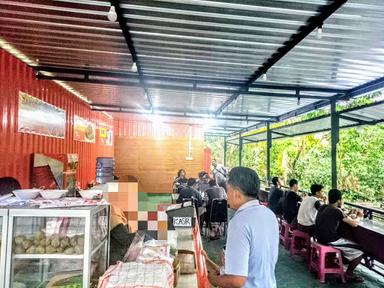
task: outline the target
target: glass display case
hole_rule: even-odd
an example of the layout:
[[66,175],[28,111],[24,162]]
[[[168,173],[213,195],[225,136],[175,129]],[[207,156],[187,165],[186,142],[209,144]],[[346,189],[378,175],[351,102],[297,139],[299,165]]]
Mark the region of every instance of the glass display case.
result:
[[5,287],[19,288],[58,287],[84,288],[97,286],[98,278],[107,270],[109,246],[109,205],[101,205],[93,206],[58,209],[9,209],[6,268]]
[[[6,267],[5,266],[6,256],[7,248],[6,250],[7,238],[8,217],[8,209],[0,209],[0,261],[0,267]],[[5,287],[5,272],[4,268],[0,269],[0,287]]]

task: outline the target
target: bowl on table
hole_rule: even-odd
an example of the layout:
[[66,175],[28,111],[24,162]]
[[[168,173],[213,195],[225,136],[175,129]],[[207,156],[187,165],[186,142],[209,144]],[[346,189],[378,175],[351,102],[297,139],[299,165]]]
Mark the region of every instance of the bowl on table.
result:
[[13,190],[13,194],[20,200],[28,200],[36,198],[42,190],[40,189],[16,189],[18,190]]
[[93,189],[89,189],[91,190],[80,190],[79,192],[82,198],[87,199],[100,199],[102,198],[103,190]]
[[40,191],[40,195],[45,199],[49,199],[54,200],[52,199],[57,199],[61,198],[64,194],[68,192],[68,190],[60,190],[57,189],[53,190],[44,190]]

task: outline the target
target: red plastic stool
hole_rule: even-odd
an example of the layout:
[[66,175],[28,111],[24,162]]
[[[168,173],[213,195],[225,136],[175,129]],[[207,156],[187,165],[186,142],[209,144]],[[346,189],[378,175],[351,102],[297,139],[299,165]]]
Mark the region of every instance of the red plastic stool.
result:
[[292,234],[290,246],[290,254],[291,256],[296,255],[303,255],[305,259],[306,263],[309,263],[310,257],[310,250],[311,243],[309,234],[296,229],[292,231]]
[[283,220],[281,224],[279,239],[280,237],[280,243],[287,249],[289,249],[290,245],[292,229],[292,225],[291,225],[284,220]]
[[[311,241],[310,267],[310,271],[314,270],[318,272],[318,277],[321,283],[325,283],[325,274],[336,274],[340,275],[342,282],[346,283],[344,270],[343,269],[343,264],[341,252],[340,250],[330,246],[322,245],[317,242]],[[337,260],[337,262],[333,261],[331,265],[327,263],[326,258],[331,256],[330,252],[337,255],[333,260]],[[334,267],[328,267],[332,265]]]

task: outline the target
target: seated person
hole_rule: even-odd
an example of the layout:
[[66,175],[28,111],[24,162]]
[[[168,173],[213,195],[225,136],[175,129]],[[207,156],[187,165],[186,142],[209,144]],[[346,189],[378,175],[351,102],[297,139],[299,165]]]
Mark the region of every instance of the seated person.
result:
[[209,183],[208,183],[210,179],[208,173],[204,171],[200,171],[198,175],[199,178],[198,183],[198,192],[199,190],[202,194],[205,193],[206,190],[210,188],[210,187]]
[[190,199],[194,198],[196,200],[198,208],[199,206],[200,208],[203,204],[203,199],[199,191],[196,190],[197,188],[198,183],[196,179],[194,178],[189,178],[187,182],[187,187],[184,187],[179,193],[179,197],[176,201],[176,203],[183,203],[184,201],[184,199]]
[[[131,244],[135,237],[136,233],[130,233],[127,219],[125,216],[123,211],[117,206],[111,205],[111,211],[110,234],[110,246],[109,265],[113,265],[117,263],[117,261],[122,261]],[[144,241],[150,240],[149,236],[145,234]]]
[[298,222],[298,229],[303,232],[310,234],[311,236],[315,234],[315,222],[317,211],[323,203],[320,202],[325,200],[323,193],[323,186],[318,184],[313,184],[310,189],[311,191],[311,195],[304,198],[301,204],[299,209],[297,218]]
[[283,215],[285,220],[290,224],[294,226],[297,226],[297,219],[298,209],[299,209],[298,205],[302,200],[302,199],[297,193],[299,189],[298,182],[296,179],[291,179],[289,183],[290,190],[285,198],[283,202]]
[[186,173],[184,169],[180,169],[177,174],[173,183],[173,192],[175,193],[179,193],[181,189],[185,187],[187,183]]
[[109,256],[110,263],[108,264],[113,265],[117,262],[122,260],[134,238],[135,234],[129,232],[128,222],[122,210],[115,206],[111,205],[111,210],[110,243],[110,258]]
[[213,179],[212,178],[209,182],[209,189],[206,190],[206,194],[207,206],[210,207],[212,200],[217,198],[220,199],[227,199],[227,195],[223,187],[218,186],[215,180]]
[[278,177],[273,177],[272,180],[272,184],[273,184],[269,192],[269,207],[276,215],[280,215],[283,214],[282,205],[283,190],[281,188],[281,184]]
[[325,245],[330,245],[341,250],[343,255],[350,263],[346,272],[346,278],[351,281],[358,282],[363,282],[364,280],[353,272],[354,270],[361,261],[363,257],[363,252],[357,249],[357,244],[340,236],[338,230],[339,227],[342,221],[353,227],[357,227],[360,220],[363,216],[363,212],[358,211],[356,219],[353,219],[341,210],[342,200],[342,193],[336,189],[331,189],[328,194],[329,204],[321,206],[318,211],[316,219],[316,231],[319,242]]

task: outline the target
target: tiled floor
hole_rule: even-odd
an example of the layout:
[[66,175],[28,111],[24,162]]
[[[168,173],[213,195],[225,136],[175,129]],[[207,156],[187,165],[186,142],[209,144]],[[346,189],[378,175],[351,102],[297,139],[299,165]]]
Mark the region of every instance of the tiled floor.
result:
[[[365,278],[365,282],[362,284],[342,284],[337,277],[327,277],[327,284],[322,284],[316,279],[314,274],[309,273],[307,267],[299,257],[294,260],[289,256],[289,252],[280,246],[279,253],[279,257],[276,269],[277,288],[319,288],[342,287],[361,288],[365,287],[374,288],[384,287],[384,278],[377,274],[363,267],[357,268],[357,272]],[[225,240],[221,239],[222,240],[210,241],[203,240],[204,247],[211,259],[218,263],[218,259],[219,253],[225,244]]]
[[[276,269],[277,284],[278,288],[328,288],[332,287],[371,288],[384,288],[384,278],[373,272],[363,267],[358,267],[357,272],[365,278],[365,282],[362,284],[343,284],[335,277],[327,277],[327,284],[321,284],[313,274],[309,273],[307,267],[299,257],[294,260],[289,256],[289,252],[280,246],[279,253],[279,257]],[[139,193],[139,211],[156,211],[158,203],[170,203],[170,194],[153,194]],[[225,239],[216,240],[214,241],[208,241],[203,238],[203,245],[210,258],[217,263],[219,263],[219,254],[225,243]],[[233,216],[233,211],[229,210],[229,217]]]

